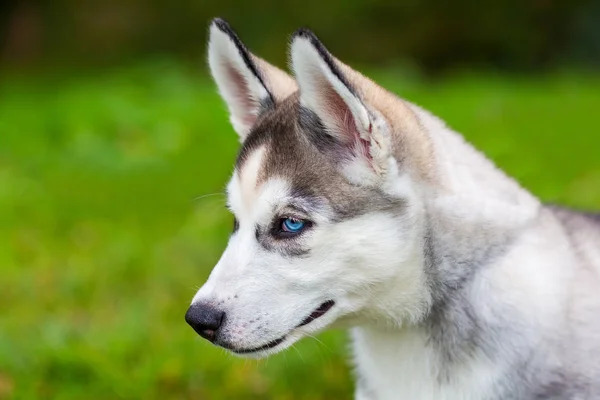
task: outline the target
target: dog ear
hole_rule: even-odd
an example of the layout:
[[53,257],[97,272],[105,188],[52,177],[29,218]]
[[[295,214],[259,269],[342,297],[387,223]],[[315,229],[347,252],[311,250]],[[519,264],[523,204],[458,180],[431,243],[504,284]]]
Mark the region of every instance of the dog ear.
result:
[[293,34],[290,51],[291,63],[300,91],[300,104],[317,115],[326,133],[342,145],[344,156],[351,159],[355,174],[359,172],[365,174],[380,173],[386,169],[391,150],[389,127],[384,117],[374,107],[368,108],[361,93],[374,90],[375,84],[333,57],[312,32],[302,29]]
[[250,53],[226,21],[220,19],[214,19],[210,25],[208,52],[208,61],[212,75],[218,87],[220,94],[227,104],[230,114],[231,123],[239,135],[242,142],[250,131],[261,112],[287,97],[297,90],[296,82],[286,73]]

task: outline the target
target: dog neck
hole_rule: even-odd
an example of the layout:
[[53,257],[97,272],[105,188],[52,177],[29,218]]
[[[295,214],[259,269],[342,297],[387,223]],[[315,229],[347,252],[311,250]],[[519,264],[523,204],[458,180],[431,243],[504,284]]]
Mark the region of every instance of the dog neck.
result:
[[[473,345],[463,340],[467,332],[456,332],[454,324],[467,313],[469,305],[469,293],[473,282],[479,274],[509,251],[516,238],[537,219],[541,206],[539,201],[496,167],[492,163],[436,118],[417,107],[413,106],[420,123],[428,133],[434,158],[432,165],[436,183],[421,184],[420,203],[421,210],[416,214],[420,221],[420,235],[415,240],[414,252],[409,258],[415,265],[414,271],[422,271],[422,277],[413,277],[413,291],[405,289],[405,266],[399,266],[403,273],[379,286],[375,295],[377,302],[368,308],[369,321],[359,326],[365,329],[389,333],[396,331],[399,338],[408,329],[421,332],[438,345],[438,350],[455,354],[464,351],[461,347]],[[470,329],[468,325],[476,322],[466,319],[457,322],[465,324],[459,329]],[[443,332],[452,334],[444,339]]]

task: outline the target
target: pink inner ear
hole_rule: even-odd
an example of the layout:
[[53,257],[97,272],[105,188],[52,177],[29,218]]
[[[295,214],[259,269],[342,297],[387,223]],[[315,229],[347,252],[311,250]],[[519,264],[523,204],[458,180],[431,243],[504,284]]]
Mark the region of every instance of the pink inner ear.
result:
[[230,84],[234,91],[233,95],[236,99],[232,100],[237,104],[237,107],[242,114],[236,116],[241,119],[245,125],[252,126],[255,122],[257,117],[256,113],[259,107],[258,99],[255,99],[251,94],[247,80],[245,79],[243,75],[230,65],[224,64],[223,66],[227,72],[228,77]]
[[370,143],[366,140],[362,139],[358,130],[355,119],[346,103],[330,84],[324,83],[322,86],[324,101],[327,108],[326,111],[332,118],[337,126],[339,132],[336,132],[337,136],[347,144],[354,155],[366,158],[370,161],[372,157],[370,153]]

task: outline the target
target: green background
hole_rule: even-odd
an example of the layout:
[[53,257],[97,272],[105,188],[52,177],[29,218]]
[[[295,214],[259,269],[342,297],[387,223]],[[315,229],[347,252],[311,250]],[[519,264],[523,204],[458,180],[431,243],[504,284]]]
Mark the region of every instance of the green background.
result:
[[[287,33],[301,25],[311,25],[335,54],[347,57],[370,76],[399,95],[436,113],[543,200],[589,209],[600,209],[600,79],[592,57],[578,57],[594,46],[595,31],[579,37],[566,28],[557,36],[566,44],[545,61],[526,60],[512,53],[500,51],[498,61],[460,40],[463,51],[448,55],[443,42],[437,43],[438,20],[455,12],[435,9],[434,2],[413,2],[413,17],[421,9],[432,22],[420,28],[438,50],[431,49],[435,62],[410,50],[400,58],[401,49],[419,48],[401,37],[390,16],[380,17],[387,3],[379,2],[378,13],[356,1],[341,15],[342,3],[335,2],[322,14],[301,8],[261,10],[244,5],[182,3],[181,9],[157,1],[122,3],[165,13],[154,22],[164,27],[154,49],[150,38],[159,35],[113,3],[61,2],[55,4],[15,2],[3,22],[4,46],[0,74],[0,399],[350,399],[353,389],[346,336],[343,332],[327,332],[316,339],[304,339],[294,348],[263,361],[238,359],[200,339],[184,322],[185,309],[224,249],[232,222],[225,209],[223,191],[238,149],[237,137],[229,125],[225,109],[200,61],[208,12],[242,22],[239,34],[262,55],[280,54],[272,58],[283,67]],[[116,35],[114,29],[97,29],[95,36],[86,35],[68,24],[70,17],[84,15],[91,20],[106,18],[97,10],[131,21],[134,41],[127,36],[110,51],[91,40]],[[39,14],[43,41],[14,41],[14,19],[24,3]],[[585,24],[574,17],[594,8],[592,3],[574,2],[569,12],[550,2],[551,13],[564,13],[558,23],[586,33]],[[479,22],[470,34],[481,32],[479,48],[496,46]],[[503,25],[504,14],[521,15],[517,4],[499,14],[496,24]],[[513,34],[528,49],[531,33],[519,31]],[[80,59],[84,40],[89,40],[86,59]],[[78,11],[82,3],[92,8],[86,13]],[[515,18],[525,28],[537,25]],[[465,19],[479,8],[467,8]],[[253,25],[242,12],[259,21]],[[184,34],[188,28],[197,36]]]

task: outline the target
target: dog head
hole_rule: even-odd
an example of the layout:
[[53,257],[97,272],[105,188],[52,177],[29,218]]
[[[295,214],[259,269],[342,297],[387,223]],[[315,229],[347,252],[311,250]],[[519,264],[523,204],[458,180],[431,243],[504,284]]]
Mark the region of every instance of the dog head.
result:
[[296,80],[250,53],[224,20],[216,20],[211,24],[208,56],[211,72],[229,109],[232,123],[242,143],[232,178],[227,186],[228,206],[235,217],[235,225],[227,247],[208,280],[194,298],[185,318],[200,335],[238,355],[260,357],[280,351],[305,335],[311,335],[337,322],[349,324],[370,324],[419,320],[428,302],[422,255],[423,212],[416,180],[427,179],[423,161],[428,150],[417,119],[406,104],[334,58],[311,32],[303,29],[295,33],[290,44],[291,64]]

